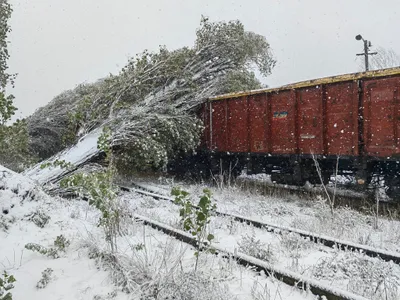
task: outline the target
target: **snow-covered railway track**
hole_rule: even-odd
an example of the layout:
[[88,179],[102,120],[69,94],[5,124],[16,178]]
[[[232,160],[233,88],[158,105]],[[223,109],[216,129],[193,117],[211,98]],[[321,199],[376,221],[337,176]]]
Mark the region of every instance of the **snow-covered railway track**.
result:
[[[211,246],[215,251],[215,253],[234,260],[239,264],[247,267],[249,266],[258,272],[264,272],[264,273],[275,277],[286,284],[297,287],[301,289],[308,289],[314,294],[322,297],[323,296],[329,300],[337,300],[341,299],[354,300],[363,300],[368,299],[361,296],[345,291],[333,288],[314,279],[308,278],[294,272],[288,271],[272,265],[265,261],[240,253],[233,253],[223,249],[216,245],[212,244]],[[153,220],[146,217],[135,214],[134,218],[138,221],[144,224],[160,231],[192,246],[198,248],[197,242],[190,234],[167,225]]]
[[[400,255],[396,253],[351,242],[333,238],[328,236],[316,234],[311,232],[264,222],[233,214],[216,211],[216,216],[229,217],[236,221],[250,225],[276,234],[291,233],[297,234],[311,242],[323,244],[324,246],[331,247],[336,247],[343,250],[358,252],[363,253],[370,257],[378,257],[386,262],[392,261],[395,263],[400,265]],[[147,186],[143,186],[137,183],[132,183],[133,188],[125,187],[120,187],[127,191],[134,191],[141,194],[153,197],[158,200],[165,200],[174,203],[174,198],[159,194]]]
[[[326,192],[321,187],[315,186],[299,186],[280,184],[249,178],[242,178],[238,177],[236,183],[244,190],[258,191],[262,194],[287,196],[289,194],[298,196],[299,198],[306,199],[316,195],[326,196]],[[327,190],[332,198],[335,193],[335,207],[349,207],[360,212],[367,213],[376,209],[376,197],[374,192],[370,190],[369,192],[361,192],[350,189],[348,185],[338,184],[336,188],[337,189],[327,186]],[[396,215],[400,210],[400,202],[396,201],[381,201],[378,202],[379,211],[380,215],[391,216]]]

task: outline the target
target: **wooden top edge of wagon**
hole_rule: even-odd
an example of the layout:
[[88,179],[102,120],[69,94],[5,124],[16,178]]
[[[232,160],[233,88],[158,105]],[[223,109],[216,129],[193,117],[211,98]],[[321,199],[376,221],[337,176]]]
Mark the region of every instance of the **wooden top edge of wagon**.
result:
[[353,73],[321,78],[310,80],[303,81],[274,88],[270,88],[247,91],[238,92],[220,95],[213,97],[209,98],[210,101],[221,100],[231,98],[236,98],[264,93],[268,93],[294,89],[299,88],[310,87],[324,84],[328,84],[340,82],[353,81],[361,79],[377,78],[398,75],[400,75],[400,67],[393,68],[383,69],[373,71]]

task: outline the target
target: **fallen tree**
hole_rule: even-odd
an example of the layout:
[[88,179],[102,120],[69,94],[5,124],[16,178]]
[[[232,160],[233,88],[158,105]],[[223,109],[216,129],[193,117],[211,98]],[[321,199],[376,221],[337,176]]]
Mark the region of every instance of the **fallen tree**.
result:
[[245,30],[240,21],[222,22],[211,22],[202,16],[201,24],[196,33],[196,40],[194,46],[171,51],[164,47],[153,53],[145,51],[129,61],[117,76],[112,75],[93,84],[80,86],[55,98],[48,106],[38,110],[28,121],[32,140],[31,148],[44,160],[66,146],[74,144],[81,137],[99,127],[109,127],[111,131],[110,142],[115,150],[115,161],[120,170],[133,168],[140,169],[159,168],[163,166],[178,152],[189,152],[197,147],[203,127],[201,122],[194,114],[197,106],[210,96],[223,93],[260,88],[261,84],[255,76],[252,70],[257,69],[264,76],[269,75],[275,64],[269,45],[265,37]]

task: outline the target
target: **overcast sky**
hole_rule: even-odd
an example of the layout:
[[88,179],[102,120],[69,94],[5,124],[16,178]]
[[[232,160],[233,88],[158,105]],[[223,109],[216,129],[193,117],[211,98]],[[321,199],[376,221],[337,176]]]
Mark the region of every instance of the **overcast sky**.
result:
[[355,35],[360,34],[372,41],[373,45],[393,49],[400,54],[400,39],[398,34],[400,26],[400,0],[288,0],[284,1],[270,0],[118,0],[9,0],[14,8],[11,24],[13,30],[10,36],[10,71],[18,73],[14,94],[16,98],[15,102],[19,109],[18,117],[27,116],[50,101],[54,96],[83,82],[91,82],[110,73],[117,73],[129,57],[145,49],[156,50],[161,43],[171,49],[193,45],[196,29],[199,25],[201,14],[209,16],[212,21],[238,19],[242,21],[246,29],[265,36],[270,43],[278,63],[271,76],[262,81],[273,87],[302,80],[359,71],[359,63],[354,55],[362,50],[362,42],[354,40]]

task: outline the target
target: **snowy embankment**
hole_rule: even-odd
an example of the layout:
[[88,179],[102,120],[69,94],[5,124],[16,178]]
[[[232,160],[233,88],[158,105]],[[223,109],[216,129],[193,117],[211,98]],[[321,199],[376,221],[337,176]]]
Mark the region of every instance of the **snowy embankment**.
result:
[[30,169],[23,172],[23,176],[24,175],[40,184],[44,184],[52,181],[56,179],[64,174],[69,171],[59,167],[44,168],[43,170],[40,165],[47,162],[52,162],[56,160],[62,160],[68,163],[70,163],[77,167],[82,164],[86,162],[99,153],[97,146],[98,139],[102,132],[102,128],[97,128],[80,139],[77,144],[59,153],[45,161],[44,161]]
[[[0,272],[5,271],[16,278],[15,287],[10,290],[14,299],[51,300],[56,299],[120,300],[127,299],[160,299],[201,300],[262,299],[313,299],[317,298],[308,292],[299,290],[270,277],[259,276],[254,272],[222,257],[206,254],[201,254],[198,271],[194,272],[193,268],[195,261],[194,250],[187,245],[139,223],[133,221],[131,217],[143,199],[130,196],[129,201],[122,195],[118,199],[121,211],[120,233],[117,238],[117,251],[111,253],[104,231],[98,227],[100,212],[85,201],[74,200],[70,201],[55,197],[49,197],[29,179],[4,168],[0,168],[1,176],[0,205],[1,209],[0,224]],[[31,251],[36,248],[43,253]]]
[[[0,205],[2,210],[0,217],[0,267],[1,275],[5,271],[16,278],[15,287],[10,290],[14,299],[92,299],[96,295],[106,294],[113,291],[113,287],[109,282],[107,273],[98,269],[93,261],[84,254],[86,250],[81,245],[81,235],[97,229],[91,217],[84,223],[77,218],[72,218],[73,215],[82,214],[84,203],[76,203],[72,205],[60,199],[51,198],[47,195],[32,181],[7,169],[0,167],[1,177]],[[24,248],[27,243],[36,243],[46,247],[52,247],[55,240],[61,234],[71,242],[68,250],[57,259],[53,259]],[[49,285],[44,289],[36,287],[42,278],[42,272],[48,269]]]

